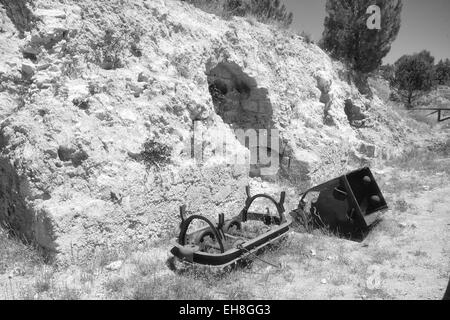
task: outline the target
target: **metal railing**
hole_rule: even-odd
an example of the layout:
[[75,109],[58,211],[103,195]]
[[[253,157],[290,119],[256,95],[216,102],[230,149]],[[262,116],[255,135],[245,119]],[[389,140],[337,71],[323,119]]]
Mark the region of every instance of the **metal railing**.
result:
[[428,117],[434,114],[438,114],[438,122],[443,122],[447,120],[450,120],[450,116],[448,117],[443,118],[442,114],[444,110],[445,111],[449,111],[450,113],[450,108],[415,108],[410,111],[434,111],[426,116]]

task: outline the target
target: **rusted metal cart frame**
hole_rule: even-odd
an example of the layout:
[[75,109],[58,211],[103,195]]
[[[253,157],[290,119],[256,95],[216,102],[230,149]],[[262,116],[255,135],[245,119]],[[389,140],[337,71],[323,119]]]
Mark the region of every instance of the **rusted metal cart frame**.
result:
[[[180,207],[180,214],[182,221],[180,227],[180,232],[178,238],[172,240],[173,247],[170,252],[180,260],[196,264],[218,267],[225,267],[234,264],[243,258],[256,252],[274,242],[282,238],[288,233],[291,222],[287,220],[284,214],[285,210],[284,206],[285,196],[285,192],[282,192],[279,201],[265,194],[260,194],[253,196],[250,195],[250,188],[246,187],[247,197],[244,207],[238,216],[225,221],[223,214],[219,215],[219,220],[217,224],[202,216],[196,215],[186,217],[186,206]],[[241,224],[248,221],[259,221],[263,222],[267,225],[272,226],[271,230],[252,239],[241,239],[244,237],[236,237],[226,232],[232,227],[241,228]],[[277,209],[278,216],[274,216],[262,213],[248,211],[254,201],[263,198],[268,199]],[[217,249],[221,253],[211,253],[202,251],[199,246],[204,236],[209,236],[213,238],[218,245]],[[206,227],[188,233],[188,228],[194,220],[201,220],[207,223]],[[225,240],[236,240],[240,243],[233,247],[228,248],[224,245]],[[193,243],[189,243],[187,239],[195,239]]]

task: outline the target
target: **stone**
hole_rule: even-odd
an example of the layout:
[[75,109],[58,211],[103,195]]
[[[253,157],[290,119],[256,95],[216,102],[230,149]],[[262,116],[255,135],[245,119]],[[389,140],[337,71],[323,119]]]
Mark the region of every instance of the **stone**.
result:
[[34,64],[30,62],[25,62],[23,63],[22,64],[22,74],[25,79],[29,79],[35,74],[36,68]]
[[66,18],[66,14],[65,12],[61,10],[49,9],[38,9],[34,11],[35,16],[36,16],[43,19],[51,17],[52,18],[64,19]]
[[137,81],[140,82],[149,82],[150,78],[150,77],[147,73],[143,72],[140,72],[138,76],[138,77]]
[[317,86],[319,89],[323,94],[327,94],[330,91],[332,83],[332,78],[331,80],[330,75],[323,71],[320,71],[316,76]]
[[119,271],[117,270],[121,269],[122,265],[123,265],[123,261],[119,260],[117,261],[115,261],[109,264],[105,267],[106,270],[111,271]]
[[358,151],[364,155],[370,158],[375,158],[376,156],[376,146],[365,143],[361,143],[360,147],[359,147]]

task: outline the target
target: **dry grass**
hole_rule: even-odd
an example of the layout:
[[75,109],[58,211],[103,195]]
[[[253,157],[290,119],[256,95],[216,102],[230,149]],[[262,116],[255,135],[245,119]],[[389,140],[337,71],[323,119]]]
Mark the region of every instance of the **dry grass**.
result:
[[440,161],[443,156],[448,155],[450,149],[450,145],[446,145],[448,149],[443,150],[441,154],[439,154],[431,150],[416,149],[412,150],[404,155],[404,156],[390,162],[389,164],[392,165],[401,167],[416,171],[427,171],[431,173],[436,173],[441,172],[450,173],[450,167],[448,166],[448,162]]
[[196,300],[207,300],[212,298],[207,287],[195,280],[190,278],[170,275],[167,275],[162,277],[157,277],[153,276],[144,278],[132,278],[127,284],[131,286],[131,293],[130,297],[134,300],[181,300],[185,299]]
[[0,227],[0,274],[4,274],[12,271],[16,268],[20,269],[20,273],[27,273],[32,271],[37,266],[43,265],[45,260],[43,254],[35,247],[30,243],[13,234],[12,232],[8,232],[4,229]]
[[35,279],[34,288],[36,293],[38,294],[50,291],[50,289],[52,289],[54,283],[53,279],[54,273],[53,269],[50,267],[44,267],[39,271],[37,275],[35,275]]
[[[385,164],[389,167],[400,169],[387,181],[381,180],[379,184],[381,189],[386,193],[396,195],[406,192],[416,194],[438,188],[445,184],[450,174],[450,162],[449,158],[450,150],[450,141],[435,146],[429,149],[413,149],[405,153],[400,157],[388,160]],[[401,212],[407,212],[410,208],[405,199],[394,199],[393,207]],[[432,179],[425,179],[428,177],[435,177]]]
[[391,261],[395,260],[399,255],[399,251],[394,248],[377,248],[371,251],[370,258],[372,263],[382,265]]
[[[151,247],[137,249],[134,245],[125,245],[120,248],[105,248],[95,252],[87,259],[71,266],[70,270],[47,264],[33,246],[26,244],[0,230],[0,275],[12,272],[17,265],[28,277],[29,281],[27,287],[14,282],[14,279],[0,290],[4,290],[3,296],[14,299],[56,299],[73,300],[96,296],[100,292],[103,299],[169,300],[186,299],[200,300],[207,299],[226,299],[235,300],[264,298],[269,299],[276,299],[279,292],[272,289],[290,285],[295,282],[312,281],[320,288],[322,279],[326,279],[330,287],[325,296],[331,299],[343,297],[352,297],[352,290],[370,299],[393,299],[392,293],[382,289],[370,290],[365,287],[369,268],[374,265],[379,266],[386,266],[402,259],[400,251],[395,247],[388,247],[375,244],[361,250],[358,244],[337,239],[336,235],[325,229],[319,229],[310,234],[291,234],[285,240],[269,247],[258,256],[281,268],[269,267],[261,261],[248,262],[226,272],[214,272],[210,269],[187,266],[179,267],[177,272],[171,272],[167,267],[165,258],[159,255],[169,250],[165,241],[155,244]],[[415,176],[394,175],[380,184],[381,189],[388,194],[396,194],[403,191],[412,192],[423,192],[423,174],[434,174],[440,170],[448,174],[448,168],[438,161],[449,152],[449,143],[435,147],[431,151],[423,150],[412,151],[409,155],[390,161],[392,166],[400,168],[408,168]],[[372,231],[373,241],[382,237],[394,240],[403,236],[404,230],[394,218],[386,218]],[[406,199],[397,196],[392,202],[393,208],[398,212],[411,211]],[[118,260],[123,261],[124,265],[121,270],[109,271],[105,269],[108,264]],[[426,260],[430,257],[425,251],[417,250],[409,253],[416,258]],[[63,280],[74,270],[79,271],[79,276],[67,283]]]

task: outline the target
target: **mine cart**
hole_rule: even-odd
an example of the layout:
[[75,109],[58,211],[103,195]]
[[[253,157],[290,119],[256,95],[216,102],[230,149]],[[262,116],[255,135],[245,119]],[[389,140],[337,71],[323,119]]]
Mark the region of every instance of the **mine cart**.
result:
[[[186,217],[186,206],[180,207],[181,224],[178,238],[172,240],[173,246],[171,253],[180,260],[196,264],[220,267],[229,266],[250,255],[255,255],[261,249],[285,236],[289,230],[290,223],[284,215],[284,207],[285,193],[282,191],[279,202],[266,194],[250,195],[250,188],[246,187],[247,197],[245,205],[240,214],[231,219],[225,220],[224,215],[220,213],[217,224],[202,215],[193,215]],[[254,212],[250,209],[255,200],[262,198],[269,200],[276,210],[273,215],[267,207],[265,212]],[[195,228],[196,221],[207,226]]]
[[301,198],[297,209],[289,214],[304,227],[312,229],[326,227],[345,237],[351,238],[357,240],[362,238],[366,235],[369,228],[379,221],[379,213],[388,208],[382,193],[370,169],[368,168],[363,168],[337,178],[320,185],[314,187],[301,194]]

